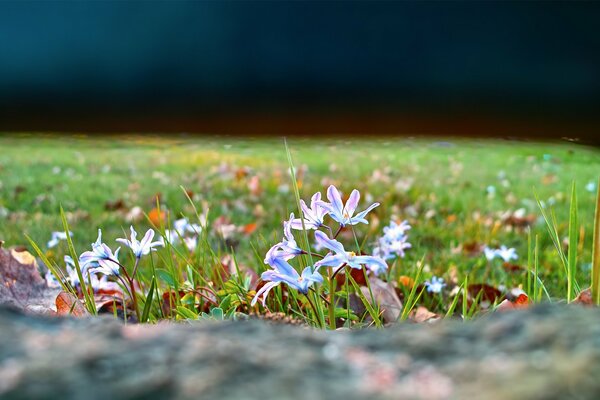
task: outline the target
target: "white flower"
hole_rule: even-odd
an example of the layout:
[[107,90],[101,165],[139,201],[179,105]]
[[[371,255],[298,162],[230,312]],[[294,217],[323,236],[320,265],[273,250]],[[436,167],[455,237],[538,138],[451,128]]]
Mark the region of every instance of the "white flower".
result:
[[129,240],[122,238],[115,239],[116,241],[125,245],[129,247],[133,252],[137,258],[141,258],[144,255],[148,254],[152,251],[156,251],[155,247],[160,246],[164,246],[162,238],[158,241],[152,242],[155,234],[153,229],[148,229],[145,235],[141,241],[136,240],[137,234],[132,225],[130,227],[131,234]]
[[[67,238],[66,232],[58,231],[56,232],[52,232],[50,241],[48,241],[47,246],[48,249],[55,247],[62,240],[66,240]],[[69,236],[73,237],[72,236],[72,232],[69,232]]]

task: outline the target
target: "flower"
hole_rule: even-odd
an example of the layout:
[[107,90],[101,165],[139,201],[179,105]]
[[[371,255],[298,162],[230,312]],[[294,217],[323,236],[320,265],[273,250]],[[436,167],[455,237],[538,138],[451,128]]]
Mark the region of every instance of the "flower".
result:
[[191,224],[187,218],[182,218],[177,220],[173,224],[175,232],[179,234],[179,236],[184,236],[186,232],[192,234],[199,234],[203,228],[197,224]]
[[506,262],[510,262],[509,261],[518,259],[518,255],[516,254],[516,250],[513,248],[507,248],[507,247],[503,245],[500,249],[496,250],[496,254]]
[[492,261],[497,255],[497,251],[496,249],[492,249],[487,246],[485,246],[484,249],[484,253],[488,261]]
[[160,246],[164,246],[163,240],[152,242],[155,234],[154,230],[149,229],[144,236],[141,241],[136,240],[137,234],[132,225],[130,227],[131,234],[129,240],[122,238],[115,239],[116,241],[125,245],[129,247],[138,259],[145,255],[149,254],[151,250],[152,251],[156,251],[155,247]]
[[[96,272],[92,272],[89,268],[82,268],[82,273],[87,285],[90,285],[93,291],[96,292],[101,291],[120,292],[121,290],[118,284],[114,282],[108,281],[108,276],[104,275],[99,278]],[[80,284],[79,276],[75,267],[73,260],[70,256],[66,255],[64,259],[66,266],[66,272],[67,274],[64,280],[68,281],[74,288],[79,289],[81,285]],[[54,279],[57,284],[58,280]],[[48,276],[45,277],[48,281]]]
[[378,256],[384,259],[389,259],[397,256],[402,257],[406,256],[404,250],[413,247],[407,240],[406,231],[412,228],[411,227],[406,220],[399,224],[394,221],[391,221],[389,226],[383,228],[384,234],[378,241],[378,245],[373,250],[374,255]]
[[321,201],[315,203],[327,210],[333,219],[338,222],[342,226],[351,225],[355,225],[359,223],[369,224],[365,218],[366,214],[379,205],[379,203],[374,203],[365,210],[353,216],[360,198],[360,194],[358,190],[354,189],[351,193],[345,205],[343,204],[339,190],[335,186],[330,185],[327,191],[327,197],[330,203],[328,203]]
[[[68,235],[64,232],[60,231],[57,232],[52,232],[50,241],[48,241],[47,246],[48,249],[55,247],[62,240],[66,240]],[[69,236],[72,236],[72,232],[69,232]]]
[[96,242],[92,244],[92,251],[87,251],[81,254],[79,262],[80,262],[82,269],[87,268],[100,272],[106,275],[119,275],[119,269],[120,265],[118,259],[118,253],[120,249],[119,247],[114,254],[113,254],[111,249],[105,244],[101,242],[101,231],[99,228],[98,233],[98,237]]
[[185,245],[188,249],[191,253],[192,252],[196,249],[198,241],[198,240],[197,236],[193,236],[191,237],[184,237],[183,240]]
[[591,181],[586,184],[585,189],[589,192],[595,192],[596,188],[596,186],[595,182]]
[[[298,218],[291,220],[291,227],[296,230],[311,229],[317,229],[323,225],[323,217],[328,214],[328,210],[318,204],[321,200],[321,192],[316,192],[311,199],[311,207],[309,208],[303,200],[300,200],[300,204],[304,219]],[[304,228],[303,225],[303,220],[304,222]]]
[[323,277],[315,270],[315,271],[309,266],[304,269],[301,275],[287,262],[282,254],[277,255],[274,251],[269,258],[269,265],[273,268],[266,271],[261,274],[261,279],[269,282],[262,287],[256,294],[251,302],[251,306],[254,306],[261,295],[263,296],[262,301],[263,306],[265,306],[266,299],[270,290],[282,283],[282,282],[306,295],[310,286],[315,283],[319,283],[323,281]]
[[443,278],[440,278],[433,276],[430,281],[423,282],[426,288],[429,293],[440,293],[442,290],[446,285]]
[[330,253],[321,260],[315,263],[315,267],[328,266],[336,268],[339,268],[346,264],[352,268],[361,269],[361,265],[365,265],[365,267],[374,273],[378,274],[386,271],[388,267],[385,261],[380,257],[364,255],[357,255],[353,252],[346,252],[346,251],[341,243],[334,239],[329,239],[326,234],[320,231],[316,231],[315,234],[316,241],[322,246],[336,253],[334,255]]
[[292,234],[291,229],[294,218],[294,214],[292,212],[288,221],[284,221],[283,225],[284,227],[284,239],[280,242],[276,244],[268,251],[264,262],[268,264],[270,263],[266,260],[271,257],[275,254],[279,257],[289,260],[299,254],[303,254],[303,250],[299,247]]

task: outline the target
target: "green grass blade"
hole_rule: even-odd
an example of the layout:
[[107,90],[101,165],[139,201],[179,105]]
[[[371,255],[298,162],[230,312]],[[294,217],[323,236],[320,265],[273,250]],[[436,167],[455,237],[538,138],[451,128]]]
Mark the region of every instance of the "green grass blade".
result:
[[156,286],[156,280],[154,275],[152,278],[150,289],[146,298],[142,315],[141,320],[140,322],[144,323],[147,322],[152,304],[153,297]]
[[572,187],[569,220],[568,261],[567,290],[567,302],[571,302],[575,297],[575,277],[577,260],[578,228],[577,198],[576,195],[576,185],[573,181]]
[[50,262],[49,260],[36,243],[25,233],[25,236],[31,245],[38,256],[51,272],[54,276],[59,282],[63,290],[76,296],[77,296],[77,292],[69,283],[65,281],[62,273],[58,267]]
[[79,262],[79,257],[75,249],[70,235],[70,231],[67,219],[62,206],[60,208],[60,213],[63,225],[64,230],[66,234],[66,239],[69,251],[70,254],[73,260],[80,284],[81,289],[84,296],[86,308],[93,315],[97,315],[97,311],[93,294],[89,289],[83,276],[81,268]]

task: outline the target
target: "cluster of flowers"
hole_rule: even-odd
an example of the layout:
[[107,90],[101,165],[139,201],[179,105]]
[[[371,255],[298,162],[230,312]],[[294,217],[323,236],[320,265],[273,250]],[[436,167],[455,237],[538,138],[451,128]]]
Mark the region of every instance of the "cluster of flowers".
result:
[[[354,252],[347,251],[342,244],[336,238],[331,227],[325,224],[324,220],[327,215],[339,224],[338,233],[345,227],[368,222],[364,217],[380,203],[374,203],[365,210],[354,215],[360,199],[360,193],[356,189],[352,191],[346,203],[343,203],[341,193],[335,186],[331,185],[327,191],[327,198],[329,202],[322,201],[320,192],[313,194],[309,208],[302,199],[300,203],[303,218],[296,218],[292,212],[288,221],[284,221],[284,239],[275,245],[267,252],[264,262],[272,268],[261,274],[261,279],[267,282],[256,294],[250,305],[255,305],[261,295],[263,307],[271,289],[283,283],[303,294],[307,294],[309,289],[313,284],[322,282],[323,278],[319,271],[321,267],[333,267],[335,272],[347,266],[351,268],[362,269],[363,264],[371,273],[378,274],[384,272],[388,267],[385,261],[379,256],[358,255]],[[306,267],[300,275],[288,261],[299,255],[308,254],[296,242],[291,229],[298,230],[315,230],[314,235],[316,247],[330,251],[313,265]],[[329,237],[321,228],[329,232]]]
[[164,231],[167,240],[170,244],[175,245],[181,240],[190,252],[196,249],[198,242],[198,236],[203,228],[198,224],[191,224],[187,218],[183,218],[176,220],[173,224],[173,229]]
[[[93,290],[96,292],[100,290],[119,290],[118,285],[114,282],[108,281],[108,276],[120,277],[120,269],[122,266],[118,259],[119,247],[114,253],[107,245],[102,242],[102,233],[99,228],[97,241],[91,244],[93,250],[82,253],[79,258],[79,263],[83,277],[87,284],[91,284]],[[151,251],[155,251],[157,246],[164,246],[164,242],[161,237],[159,241],[152,241],[156,233],[151,229],[148,230],[140,242],[137,239],[137,232],[130,226],[131,234],[129,239],[123,238],[116,239],[117,242],[121,243],[130,248],[136,258],[136,266],[142,256],[149,254]],[[65,281],[67,281],[77,290],[80,286],[80,281],[73,261],[70,256],[65,256],[66,272]],[[49,272],[45,275],[49,286],[56,286],[60,285],[57,279]]]
[[516,250],[513,248],[508,248],[503,245],[498,249],[492,249],[487,246],[484,249],[484,254],[488,261],[492,261],[496,258],[501,258],[504,262],[508,262],[518,259],[518,255],[516,254]]
[[407,221],[404,221],[399,224],[392,220],[390,224],[383,229],[384,234],[377,242],[377,246],[373,249],[373,254],[387,260],[398,257],[404,258],[405,254],[405,250],[411,248],[411,244],[407,242],[408,236],[405,232],[411,228]]

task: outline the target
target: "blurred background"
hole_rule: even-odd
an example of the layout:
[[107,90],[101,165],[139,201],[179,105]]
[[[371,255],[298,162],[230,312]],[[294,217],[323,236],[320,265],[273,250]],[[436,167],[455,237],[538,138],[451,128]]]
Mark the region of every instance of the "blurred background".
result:
[[185,132],[236,134],[397,134],[476,135],[565,137],[594,141],[600,127],[600,2],[183,2],[0,2],[0,131]]

